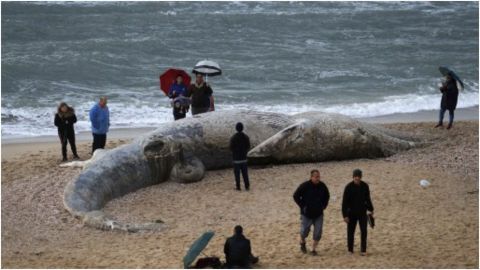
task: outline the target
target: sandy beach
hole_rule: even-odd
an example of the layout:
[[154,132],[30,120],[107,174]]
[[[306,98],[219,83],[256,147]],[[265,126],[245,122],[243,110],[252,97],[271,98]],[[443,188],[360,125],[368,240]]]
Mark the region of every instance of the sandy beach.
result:
[[[130,233],[103,231],[85,227],[63,208],[63,191],[66,183],[78,175],[80,168],[60,168],[60,145],[53,139],[42,141],[2,143],[2,228],[2,268],[183,268],[182,258],[192,242],[207,229],[216,233],[204,254],[220,256],[223,261],[223,245],[235,225],[241,224],[251,241],[254,254],[260,257],[258,268],[478,268],[478,171],[478,107],[468,114],[472,120],[457,121],[451,130],[433,128],[433,122],[401,121],[382,121],[386,127],[415,134],[431,142],[428,146],[411,150],[387,158],[257,167],[250,168],[252,189],[248,192],[234,191],[233,174],[230,169],[208,171],[203,181],[187,185],[168,182],[153,186],[111,201],[105,208],[105,212],[123,221],[145,222],[160,219],[169,227],[160,232]],[[299,184],[308,179],[309,170],[318,168],[331,193],[330,203],[325,213],[323,236],[319,246],[319,256],[304,255],[300,252],[298,243],[299,211],[292,198],[292,194]],[[376,227],[368,231],[368,257],[359,257],[359,233],[357,229],[354,256],[346,253],[346,226],[342,219],[340,210],[343,188],[351,179],[351,171],[356,168],[363,169],[365,182],[369,183],[376,216]],[[121,137],[112,136],[107,145],[108,149],[129,142],[136,132]],[[81,158],[88,158],[91,144],[87,136],[77,144]],[[433,185],[424,189],[418,184],[421,179],[428,179]],[[311,237],[307,242],[310,249]]]

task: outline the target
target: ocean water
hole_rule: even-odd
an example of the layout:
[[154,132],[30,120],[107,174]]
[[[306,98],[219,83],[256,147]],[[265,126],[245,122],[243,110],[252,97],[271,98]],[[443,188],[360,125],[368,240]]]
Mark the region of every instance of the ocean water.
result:
[[159,74],[171,66],[190,71],[197,61],[207,59],[219,62],[224,75],[208,78],[214,92],[217,110],[239,108],[292,114],[312,110],[343,113],[354,117],[378,116],[393,113],[437,109],[440,102],[438,65],[446,65],[455,70],[465,83],[465,89],[460,93],[458,107],[478,106],[479,80],[479,30],[478,2],[2,2],[1,19],[1,106],[2,137],[56,135],[53,119],[57,104],[64,101],[75,107],[78,119],[76,131],[89,131],[88,111],[100,95],[108,95],[112,128],[149,127],[173,120],[169,101],[159,89]]

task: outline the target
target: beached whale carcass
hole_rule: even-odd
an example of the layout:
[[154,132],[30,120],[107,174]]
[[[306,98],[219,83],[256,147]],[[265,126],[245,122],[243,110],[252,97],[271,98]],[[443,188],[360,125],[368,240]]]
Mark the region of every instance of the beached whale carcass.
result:
[[160,228],[165,225],[160,223],[138,224],[124,224],[107,217],[101,210],[109,200],[148,186],[171,180],[186,183],[202,180],[205,170],[231,167],[231,154],[229,148],[230,137],[234,134],[236,122],[244,122],[245,132],[249,135],[253,148],[249,153],[250,164],[271,163],[292,163],[382,157],[419,145],[413,137],[370,124],[364,123],[342,115],[317,112],[308,112],[295,115],[261,112],[233,110],[212,112],[181,120],[163,124],[157,129],[136,139],[132,143],[107,151],[90,162],[77,178],[67,184],[64,194],[64,205],[69,212],[83,220],[85,224],[104,229],[117,229],[129,231]]

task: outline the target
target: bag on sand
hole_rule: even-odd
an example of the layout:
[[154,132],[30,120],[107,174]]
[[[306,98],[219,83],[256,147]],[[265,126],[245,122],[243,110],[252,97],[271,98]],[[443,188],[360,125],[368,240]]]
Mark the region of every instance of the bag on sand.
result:
[[199,258],[196,263],[192,268],[197,269],[211,268],[218,269],[222,268],[223,265],[218,257],[212,256],[213,257],[209,257]]

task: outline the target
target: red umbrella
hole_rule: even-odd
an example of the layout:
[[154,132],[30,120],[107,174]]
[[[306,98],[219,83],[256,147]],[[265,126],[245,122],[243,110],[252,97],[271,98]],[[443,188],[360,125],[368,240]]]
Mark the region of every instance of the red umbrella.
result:
[[183,77],[183,82],[186,86],[190,85],[191,78],[190,77],[187,72],[184,71],[184,70],[171,68],[167,70],[164,73],[159,76],[160,82],[160,89],[166,94],[164,95],[168,95],[168,93],[172,84],[176,81],[177,76],[180,75]]

